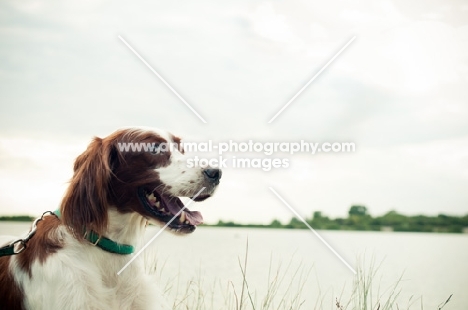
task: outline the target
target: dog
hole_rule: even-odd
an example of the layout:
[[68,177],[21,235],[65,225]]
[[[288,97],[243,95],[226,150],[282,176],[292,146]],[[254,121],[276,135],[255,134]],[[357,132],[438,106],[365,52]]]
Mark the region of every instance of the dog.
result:
[[145,261],[138,257],[122,271],[121,270],[135,254],[130,254],[140,246],[148,223],[161,225],[177,234],[189,234],[204,220],[199,212],[188,210],[179,197],[188,197],[195,201],[202,201],[212,196],[219,185],[222,173],[220,169],[209,167],[188,167],[180,138],[161,130],[131,128],[118,130],[106,138],[94,138],[84,153],[77,157],[74,166],[74,173],[59,209],[54,215],[45,215],[37,221],[36,232],[27,243],[27,247],[19,254],[0,257],[0,309],[65,309],[69,310],[98,309],[167,309],[167,303],[157,289],[152,277],[145,273]]

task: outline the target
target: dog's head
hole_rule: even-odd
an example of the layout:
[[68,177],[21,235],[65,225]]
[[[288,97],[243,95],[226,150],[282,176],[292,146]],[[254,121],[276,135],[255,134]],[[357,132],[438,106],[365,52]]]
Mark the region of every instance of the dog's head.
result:
[[179,197],[189,197],[196,201],[202,201],[212,196],[219,183],[221,176],[221,170],[213,168],[188,167],[180,139],[169,133],[159,130],[122,129],[103,139],[95,137],[84,153],[76,159],[73,178],[61,206],[63,221],[77,237],[86,229],[91,229],[100,234],[104,233],[108,223],[107,212],[109,208],[115,208],[122,213],[136,212],[153,223],[166,224],[179,214],[169,225],[172,230],[183,233],[192,232],[203,220],[200,213],[186,209]]

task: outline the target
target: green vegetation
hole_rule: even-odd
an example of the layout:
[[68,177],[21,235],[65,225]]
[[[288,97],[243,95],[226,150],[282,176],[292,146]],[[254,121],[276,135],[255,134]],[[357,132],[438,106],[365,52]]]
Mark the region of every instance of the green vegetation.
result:
[[[392,211],[388,212],[382,216],[372,217],[365,206],[357,205],[353,205],[349,210],[347,218],[338,218],[332,219],[327,216],[323,215],[321,211],[315,211],[310,218],[306,218],[306,222],[315,229],[328,230],[349,230],[372,231],[392,231],[415,232],[439,232],[460,233],[468,229],[468,214],[460,217],[441,214],[434,216],[417,215],[413,216],[408,216]],[[255,224],[240,224],[232,222],[225,222],[220,220],[217,224],[210,226],[233,227],[272,228],[305,229],[307,228],[301,220],[294,217],[288,222],[284,224],[275,219],[269,225]]]
[[21,215],[17,216],[0,216],[0,221],[7,221],[24,222],[30,222],[34,220],[34,217],[29,216],[25,215]]
[[[452,216],[441,214],[434,216],[419,215],[411,216],[404,215],[394,211],[390,211],[381,216],[372,217],[365,206],[359,205],[352,205],[349,210],[347,218],[337,218],[333,219],[325,215],[320,211],[315,211],[310,218],[304,219],[312,228],[322,230],[348,230],[371,231],[390,231],[413,232],[442,232],[455,233],[468,232],[468,214],[464,216]],[[303,222],[297,218],[293,217],[288,223],[282,223],[276,219],[269,224],[241,224],[230,221],[226,222],[220,220],[217,224],[211,225],[205,224],[205,226],[226,227],[272,228],[301,229],[307,229]],[[34,217],[23,215],[18,216],[0,216],[0,221],[32,222]]]

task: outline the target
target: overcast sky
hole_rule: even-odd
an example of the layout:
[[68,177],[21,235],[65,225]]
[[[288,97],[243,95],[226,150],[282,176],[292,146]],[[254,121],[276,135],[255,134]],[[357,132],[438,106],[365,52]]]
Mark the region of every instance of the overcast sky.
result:
[[[95,135],[103,137],[123,126],[148,126],[166,129],[186,139],[226,141],[230,139],[272,141],[355,142],[356,152],[349,154],[296,155],[289,157],[291,167],[267,172],[257,169],[225,169],[219,191],[215,197],[197,206],[209,223],[219,219],[243,222],[268,222],[275,218],[287,221],[292,215],[267,188],[272,186],[305,217],[318,210],[333,217],[346,215],[351,204],[364,204],[374,216],[393,210],[408,214],[467,214],[468,209],[468,4],[462,1],[397,1],[370,0],[354,3],[346,1],[204,1],[66,1],[1,1],[0,9],[0,214],[37,214],[57,208],[72,173],[72,163]],[[203,123],[120,41],[118,34],[128,41],[208,123]],[[354,35],[355,40],[272,124],[267,121],[298,92]]]

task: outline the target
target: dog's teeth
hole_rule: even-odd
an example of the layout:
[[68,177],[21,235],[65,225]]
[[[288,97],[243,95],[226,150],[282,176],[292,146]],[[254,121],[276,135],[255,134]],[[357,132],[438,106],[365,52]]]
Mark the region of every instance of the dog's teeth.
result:
[[186,219],[186,216],[185,211],[182,211],[181,215],[180,216],[179,221],[180,223],[184,223]]
[[189,221],[187,220],[186,219],[185,224],[189,224]]
[[159,201],[156,201],[154,204],[154,205],[158,210],[163,212],[163,213],[165,212],[164,208]]
[[153,203],[153,202],[157,201],[157,200],[153,193],[151,193],[151,194],[147,196],[148,200]]

